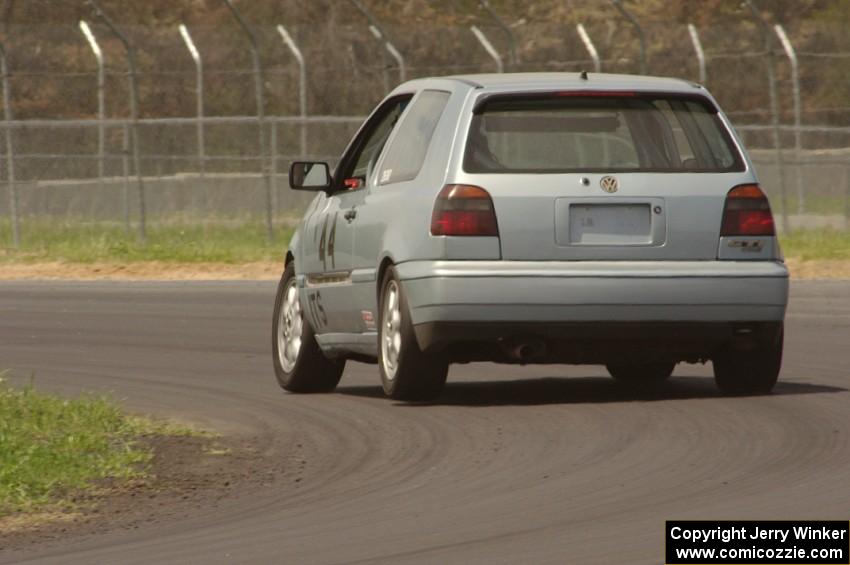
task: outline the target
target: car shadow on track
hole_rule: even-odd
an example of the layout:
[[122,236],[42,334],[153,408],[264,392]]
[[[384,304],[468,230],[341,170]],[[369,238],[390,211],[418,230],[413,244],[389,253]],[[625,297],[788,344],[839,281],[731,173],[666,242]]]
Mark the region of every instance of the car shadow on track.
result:
[[[448,382],[441,396],[428,403],[400,403],[404,405],[443,405],[476,406],[570,404],[602,403],[691,399],[706,399],[723,397],[710,377],[674,377],[665,383],[643,386],[626,385],[604,377],[552,378],[521,379],[505,381]],[[847,389],[831,386],[780,380],[771,396],[845,392]],[[336,390],[339,394],[362,397],[383,398],[384,394],[380,386],[341,386]]]

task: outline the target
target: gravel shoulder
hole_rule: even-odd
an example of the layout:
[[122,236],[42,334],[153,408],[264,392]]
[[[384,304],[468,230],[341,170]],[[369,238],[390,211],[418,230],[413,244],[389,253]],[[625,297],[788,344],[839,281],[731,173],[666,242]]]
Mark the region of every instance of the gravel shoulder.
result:
[[211,436],[179,436],[158,435],[145,438],[140,442],[154,454],[146,477],[113,484],[107,481],[96,484],[94,488],[70,495],[68,505],[41,512],[13,514],[0,518],[0,554],[9,551],[23,551],[32,547],[46,548],[72,539],[78,542],[112,531],[131,531],[162,522],[175,522],[188,516],[215,510],[219,504],[236,494],[270,486],[290,468],[285,458],[264,458],[256,438],[226,438]]
[[235,264],[219,263],[180,263],[152,261],[124,263],[70,263],[60,262],[14,263],[0,264],[0,280],[191,280],[274,280],[279,278],[283,266],[278,262],[252,262]]

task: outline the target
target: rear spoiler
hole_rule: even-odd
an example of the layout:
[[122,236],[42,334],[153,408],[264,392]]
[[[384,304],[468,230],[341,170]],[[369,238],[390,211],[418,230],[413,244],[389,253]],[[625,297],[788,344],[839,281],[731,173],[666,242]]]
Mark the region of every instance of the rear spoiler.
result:
[[608,98],[667,99],[688,100],[696,102],[702,105],[712,114],[716,114],[720,111],[715,104],[708,98],[700,94],[654,91],[599,90],[565,90],[563,91],[543,91],[500,93],[484,93],[478,97],[473,108],[473,114],[480,114],[484,112],[489,104],[514,100],[521,101],[555,100],[565,98]]

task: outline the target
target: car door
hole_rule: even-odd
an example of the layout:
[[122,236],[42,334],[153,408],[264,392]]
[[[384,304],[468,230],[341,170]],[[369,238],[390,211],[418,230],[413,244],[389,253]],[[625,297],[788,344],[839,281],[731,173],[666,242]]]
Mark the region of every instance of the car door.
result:
[[[340,313],[327,305],[326,301],[328,297],[327,288],[328,284],[336,275],[337,266],[335,250],[335,236],[333,229],[340,205],[339,198],[332,194],[320,193],[316,198],[303,224],[301,234],[301,252],[298,258],[298,272],[304,275],[304,282],[302,288],[302,304],[316,333],[320,334],[334,331],[341,325]],[[345,276],[345,270],[341,269],[341,275]]]
[[[442,90],[426,89],[418,93],[402,116],[377,165],[377,171],[373,172],[357,206],[356,234],[352,260],[354,297],[349,308],[364,320],[377,319],[376,279],[378,264],[386,250],[386,239],[393,239],[395,250],[401,247],[414,248],[420,241],[410,239],[404,225],[409,225],[404,214],[409,213],[430,218],[432,200],[423,209],[420,195],[424,193],[433,194],[426,188],[440,185],[446,167],[436,167],[423,171],[435,131],[452,93]],[[362,320],[361,331],[370,331],[369,324]],[[423,231],[422,238],[428,238]]]
[[366,187],[373,181],[376,166],[387,140],[412,95],[400,95],[385,101],[370,117],[355,137],[337,167],[332,188],[325,202],[320,203],[307,228],[307,236],[314,238],[311,246],[314,257],[309,263],[314,266],[315,272],[307,274],[306,306],[321,333],[356,333],[361,330],[362,318],[361,313],[351,307],[353,253],[358,207],[363,200]]

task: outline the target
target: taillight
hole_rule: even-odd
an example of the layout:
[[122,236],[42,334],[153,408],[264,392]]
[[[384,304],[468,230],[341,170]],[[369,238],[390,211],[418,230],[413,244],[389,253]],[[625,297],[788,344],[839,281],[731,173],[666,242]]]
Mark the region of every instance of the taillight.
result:
[[721,236],[775,236],[775,231],[774,221],[767,198],[758,185],[752,184],[735,186],[727,195],[721,229]]
[[498,227],[493,202],[488,192],[480,187],[468,185],[446,185],[440,192],[436,200],[432,216],[431,227],[431,234],[437,236],[498,236]]

